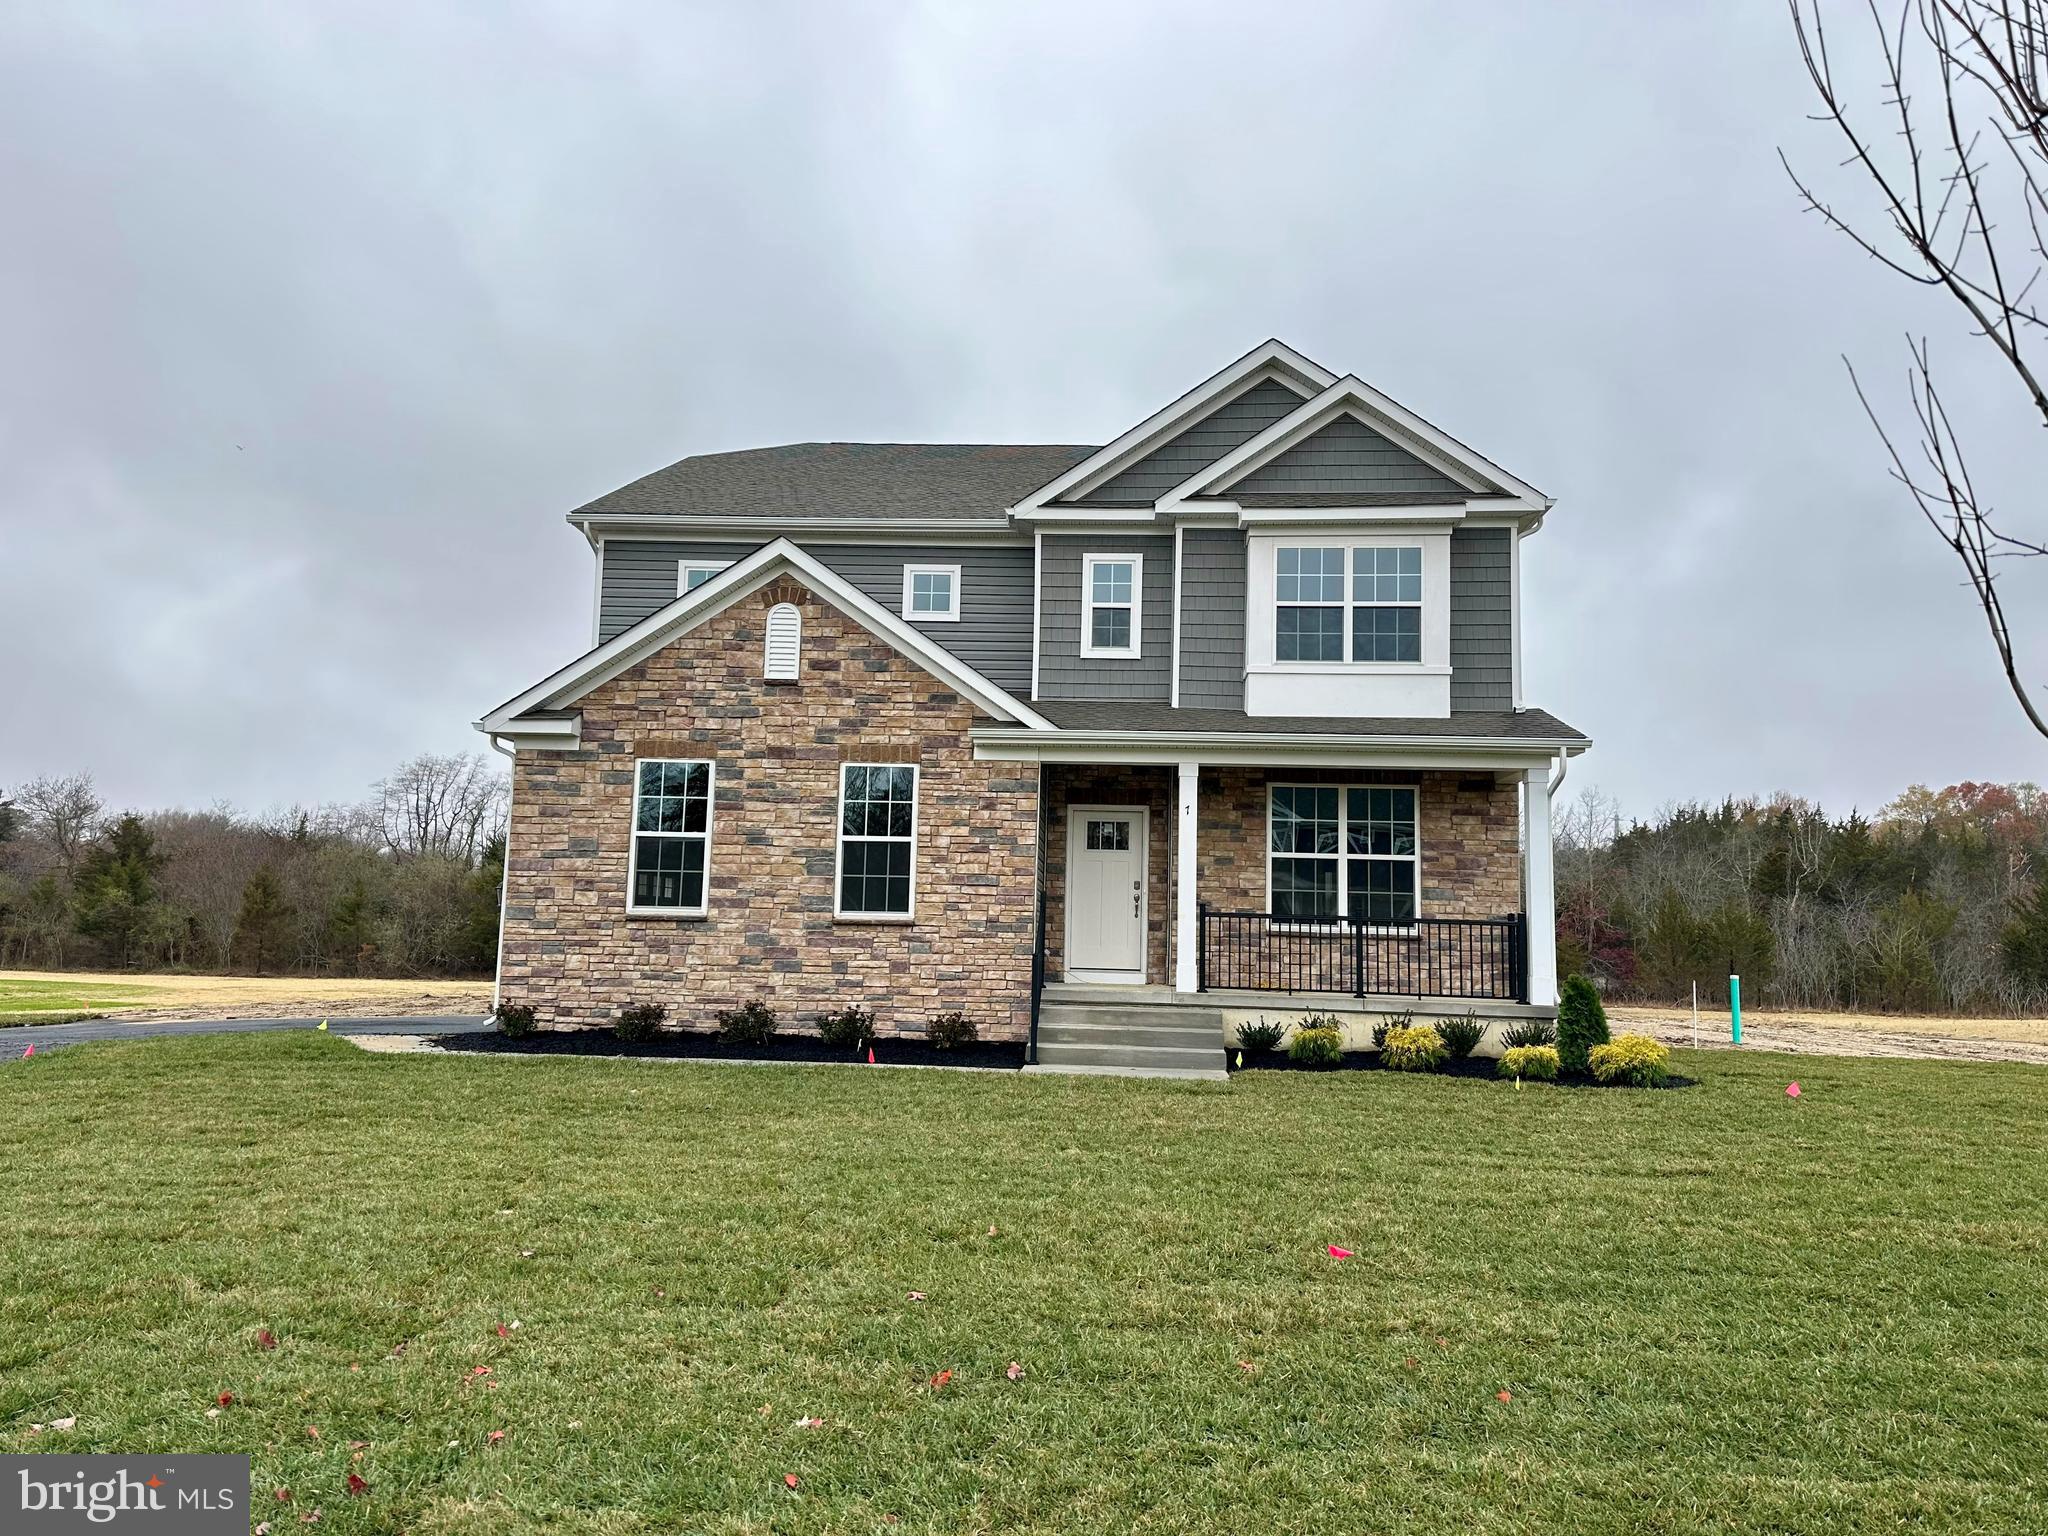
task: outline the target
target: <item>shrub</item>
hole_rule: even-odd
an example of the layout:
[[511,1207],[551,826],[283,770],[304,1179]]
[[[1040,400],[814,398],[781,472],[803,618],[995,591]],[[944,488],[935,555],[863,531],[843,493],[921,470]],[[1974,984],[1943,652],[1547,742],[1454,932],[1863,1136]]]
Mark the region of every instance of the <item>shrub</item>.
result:
[[509,1038],[518,1039],[525,1038],[534,1032],[537,1021],[535,1008],[530,1005],[504,1002],[500,1001],[491,1011],[498,1031]]
[[1589,1052],[1592,1074],[1601,1083],[1640,1087],[1663,1087],[1669,1082],[1668,1064],[1670,1055],[1669,1048],[1647,1035],[1624,1033],[1610,1042],[1596,1045]]
[[1236,1030],[1236,1039],[1240,1047],[1255,1054],[1264,1054],[1272,1051],[1279,1046],[1285,1034],[1285,1025],[1269,1022],[1262,1017],[1255,1023],[1240,1023]]
[[1308,1025],[1295,1030],[1288,1047],[1289,1058],[1296,1063],[1314,1068],[1336,1067],[1341,1061],[1343,1054],[1342,1032],[1339,1028]]
[[978,1039],[978,1027],[964,1012],[954,1011],[936,1016],[927,1027],[927,1039],[935,1049],[948,1050],[975,1043]]
[[1413,1017],[1412,1012],[1405,1011],[1400,1013],[1386,1016],[1373,1025],[1371,1035],[1375,1050],[1384,1051],[1387,1038],[1392,1031],[1398,1029],[1406,1029],[1412,1025]]
[[1501,1077],[1524,1078],[1539,1081],[1554,1081],[1559,1074],[1559,1056],[1555,1046],[1548,1044],[1534,1044],[1508,1047],[1499,1059],[1498,1070]]
[[637,1043],[649,1040],[658,1032],[668,1015],[667,1005],[652,1003],[627,1006],[621,1010],[611,1026],[615,1038],[625,1043]]
[[720,1041],[726,1045],[757,1046],[767,1043],[777,1032],[779,1021],[775,1010],[761,999],[753,999],[735,1008],[718,1011],[714,1016]]
[[1534,1018],[1521,1021],[1504,1028],[1501,1035],[1501,1041],[1504,1048],[1548,1046],[1556,1044],[1557,1034],[1554,1020]]
[[1573,975],[1563,985],[1557,1016],[1556,1037],[1561,1067],[1568,1072],[1582,1074],[1589,1070],[1589,1053],[1592,1048],[1609,1041],[1608,1023],[1598,994],[1591,981],[1581,975]]
[[856,1006],[825,1013],[817,1021],[818,1032],[823,1043],[834,1048],[859,1051],[872,1045],[876,1036],[874,1013]]
[[1431,1072],[1440,1070],[1448,1059],[1449,1053],[1444,1040],[1436,1028],[1427,1025],[1391,1029],[1386,1036],[1381,1051],[1381,1064],[1389,1069],[1408,1072]]
[[1463,1016],[1438,1020],[1435,1028],[1452,1060],[1462,1060],[1468,1058],[1483,1038],[1487,1026],[1474,1013],[1469,1011]]

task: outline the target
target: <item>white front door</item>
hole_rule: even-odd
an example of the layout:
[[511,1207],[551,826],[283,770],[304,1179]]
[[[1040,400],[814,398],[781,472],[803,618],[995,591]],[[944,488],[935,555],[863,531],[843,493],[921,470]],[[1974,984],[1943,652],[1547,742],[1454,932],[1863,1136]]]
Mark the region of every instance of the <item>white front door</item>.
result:
[[1145,937],[1147,914],[1147,810],[1142,807],[1070,807],[1066,873],[1065,973],[1070,980],[1144,983],[1145,976]]

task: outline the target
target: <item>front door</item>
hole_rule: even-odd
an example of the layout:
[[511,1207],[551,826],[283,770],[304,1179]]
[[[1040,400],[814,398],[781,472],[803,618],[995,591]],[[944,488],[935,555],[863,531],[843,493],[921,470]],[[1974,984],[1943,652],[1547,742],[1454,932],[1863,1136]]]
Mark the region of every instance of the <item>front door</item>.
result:
[[1143,984],[1145,980],[1145,942],[1147,907],[1147,811],[1142,807],[1070,807],[1066,873],[1065,975],[1072,980]]

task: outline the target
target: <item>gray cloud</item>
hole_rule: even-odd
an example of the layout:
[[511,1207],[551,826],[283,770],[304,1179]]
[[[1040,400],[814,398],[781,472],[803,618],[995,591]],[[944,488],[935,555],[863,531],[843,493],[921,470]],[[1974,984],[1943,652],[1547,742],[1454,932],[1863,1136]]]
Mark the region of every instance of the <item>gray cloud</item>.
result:
[[[185,5],[16,9],[0,16],[0,500],[0,645],[11,685],[0,780],[87,765],[121,804],[345,798],[412,751],[473,746],[468,720],[575,652],[588,636],[589,556],[560,513],[681,454],[812,438],[1102,441],[1268,333],[1366,377],[1561,498],[1526,570],[1529,696],[1597,737],[1579,773],[1642,812],[1669,798],[1782,788],[1871,807],[1910,780],[2039,776],[2042,753],[2002,693],[1973,603],[1882,471],[1837,359],[1846,350],[1890,387],[1908,326],[1933,333],[1984,436],[1978,463],[2015,508],[2040,477],[2024,419],[1939,305],[1901,289],[1798,211],[1773,149],[1829,167],[1781,14],[1290,5],[1249,26],[1242,6],[877,5],[278,8]],[[2048,678],[2048,572],[2023,572],[2010,599]]]

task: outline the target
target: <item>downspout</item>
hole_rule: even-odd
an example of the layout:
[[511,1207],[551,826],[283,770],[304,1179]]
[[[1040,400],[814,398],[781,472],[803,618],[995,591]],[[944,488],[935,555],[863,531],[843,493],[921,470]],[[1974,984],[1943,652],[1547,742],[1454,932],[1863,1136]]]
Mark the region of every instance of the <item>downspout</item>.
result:
[[1558,755],[1558,770],[1555,778],[1550,781],[1548,787],[1548,795],[1553,800],[1564,783],[1569,770],[1570,754],[1561,750]]
[[514,770],[508,783],[507,820],[504,856],[501,874],[500,911],[492,998],[494,1013],[501,1000],[506,917],[513,830],[513,788],[516,784],[516,749],[502,745],[498,736],[492,733],[487,738],[492,748],[502,754],[513,764]]

